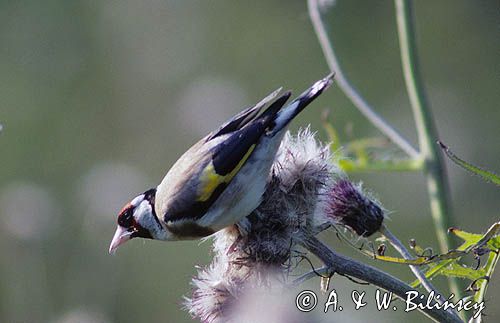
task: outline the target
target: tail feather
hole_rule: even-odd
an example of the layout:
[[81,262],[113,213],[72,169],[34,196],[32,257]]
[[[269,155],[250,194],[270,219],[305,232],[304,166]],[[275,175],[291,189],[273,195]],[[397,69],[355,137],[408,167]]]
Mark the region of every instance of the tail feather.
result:
[[273,134],[277,133],[288,125],[290,121],[294,119],[299,113],[325,90],[331,85],[333,81],[334,73],[329,74],[329,75],[313,84],[313,85],[299,96],[293,101],[285,107],[280,110],[277,114],[275,120],[275,126],[272,131],[272,135]]

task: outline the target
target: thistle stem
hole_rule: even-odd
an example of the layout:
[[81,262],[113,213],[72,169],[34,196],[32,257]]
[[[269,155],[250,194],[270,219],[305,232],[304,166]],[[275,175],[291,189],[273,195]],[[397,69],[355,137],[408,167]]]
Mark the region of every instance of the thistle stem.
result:
[[[339,254],[338,254],[311,234],[302,234],[301,244],[309,251],[320,259],[327,266],[326,272],[332,272],[360,279],[364,281],[372,284],[392,293],[400,299],[404,300],[408,297],[406,293],[413,290],[410,286],[398,279],[376,268],[359,262]],[[422,306],[421,312],[436,322],[462,322],[459,318],[446,311],[429,308]],[[424,300],[419,299],[416,301],[425,304]]]
[[[413,257],[400,240],[383,224],[379,230],[382,235],[386,237],[393,247],[402,255],[404,259],[412,259]],[[419,268],[418,266],[410,265],[411,270],[415,276],[421,283],[424,288],[429,292],[434,291],[435,295],[440,297],[437,300],[438,303],[442,304],[446,298],[441,295],[437,289],[432,285],[425,275]],[[450,309],[447,311],[458,319],[460,319],[455,312]]]
[[411,144],[388,123],[380,116],[373,109],[351,84],[341,69],[337,59],[332,45],[328,36],[319,11],[317,0],[308,0],[308,12],[329,68],[336,73],[335,81],[339,87],[351,101],[360,112],[376,127],[395,144],[398,146],[413,159],[418,159],[419,153]]
[[[383,224],[379,230],[382,235],[386,237],[393,247],[402,255],[404,259],[412,259],[412,256],[406,248],[396,236],[392,234],[392,232]],[[436,294],[438,294],[437,290],[430,282],[420,270],[417,266],[409,265],[411,270],[419,281],[420,281],[422,285],[428,292],[435,291]],[[444,298],[440,294],[441,298],[439,301],[441,303]]]
[[[436,145],[437,133],[422,81],[418,64],[412,4],[410,0],[395,0],[398,33],[400,46],[400,50],[403,72],[408,93],[416,125],[420,151],[424,160],[424,172],[426,176],[431,213],[441,253],[446,253],[451,247],[450,237],[447,235],[451,214],[449,203],[447,180],[442,158]],[[449,278],[450,290],[460,298],[461,292],[456,278]]]

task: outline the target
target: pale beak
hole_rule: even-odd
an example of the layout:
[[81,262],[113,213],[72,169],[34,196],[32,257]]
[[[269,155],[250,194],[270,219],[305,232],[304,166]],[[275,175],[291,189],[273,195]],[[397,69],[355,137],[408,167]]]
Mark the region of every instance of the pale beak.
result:
[[134,233],[127,230],[127,229],[122,227],[118,225],[112,240],[109,249],[109,253],[113,255],[118,247],[126,242],[131,239],[131,235]]

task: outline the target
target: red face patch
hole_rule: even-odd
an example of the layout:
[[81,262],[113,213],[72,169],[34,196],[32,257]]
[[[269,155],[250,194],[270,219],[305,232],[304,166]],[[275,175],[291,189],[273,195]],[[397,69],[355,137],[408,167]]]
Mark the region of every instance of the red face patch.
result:
[[119,217],[123,212],[124,214],[124,211],[132,206],[130,202],[128,203],[122,208],[118,214],[119,214]]
[[129,203],[124,207],[123,207],[118,216],[118,223],[121,227],[126,228],[130,228],[135,226],[136,222],[133,216],[134,206]]

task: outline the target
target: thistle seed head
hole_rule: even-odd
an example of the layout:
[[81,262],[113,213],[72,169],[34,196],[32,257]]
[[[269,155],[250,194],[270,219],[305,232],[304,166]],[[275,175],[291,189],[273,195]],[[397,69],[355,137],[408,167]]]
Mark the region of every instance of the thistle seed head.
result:
[[316,210],[325,193],[339,175],[339,170],[333,163],[328,147],[320,144],[309,129],[299,131],[296,137],[286,132],[271,171],[265,193],[258,208],[238,223],[214,234],[214,258],[212,264],[198,272],[198,276],[192,280],[193,290],[192,297],[186,299],[185,306],[192,316],[204,322],[224,322],[233,317],[240,301],[250,292],[258,288],[283,285],[290,268],[298,264],[298,233],[302,231],[316,232],[315,227],[319,223],[316,218]]
[[327,218],[334,223],[339,223],[348,227],[361,236],[366,237],[370,236],[381,228],[384,217],[384,212],[382,208],[376,200],[366,195],[363,191],[360,184],[356,185],[346,179],[341,179],[334,184],[329,190],[326,200],[324,212]]

